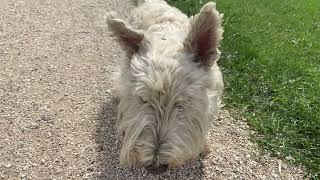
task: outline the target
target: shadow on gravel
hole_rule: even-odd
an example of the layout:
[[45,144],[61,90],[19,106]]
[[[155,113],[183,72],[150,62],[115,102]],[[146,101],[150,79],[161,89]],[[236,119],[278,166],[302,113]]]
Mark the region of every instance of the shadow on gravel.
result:
[[93,179],[106,179],[110,180],[127,179],[147,179],[145,180],[154,179],[202,179],[204,173],[203,170],[203,164],[200,160],[192,162],[182,167],[176,169],[170,170],[162,174],[154,175],[147,172],[144,168],[136,169],[132,169],[122,168],[119,164],[119,153],[120,147],[116,143],[117,132],[116,131],[115,126],[117,115],[117,107],[120,99],[114,97],[106,101],[104,105],[101,108],[100,112],[97,117],[96,137],[97,149],[96,147],[97,155],[98,171],[95,175]]

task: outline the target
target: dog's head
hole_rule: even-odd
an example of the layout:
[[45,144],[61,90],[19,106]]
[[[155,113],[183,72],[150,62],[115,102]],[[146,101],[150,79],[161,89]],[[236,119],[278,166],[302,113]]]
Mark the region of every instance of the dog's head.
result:
[[217,84],[222,84],[222,79],[217,80],[216,75],[220,76],[218,68],[212,68],[215,64],[219,57],[218,45],[222,37],[221,16],[216,10],[214,3],[209,3],[201,9],[200,13],[190,19],[190,29],[183,42],[168,44],[165,48],[150,39],[145,33],[132,28],[123,21],[116,19],[112,15],[108,20],[109,28],[117,38],[126,53],[128,58],[121,65],[120,91],[121,97],[119,115],[119,132],[123,134],[123,138],[120,159],[121,164],[131,167],[140,166],[147,166],[153,169],[178,166],[183,164],[188,160],[195,158],[203,151],[209,126],[209,98],[215,96],[214,92],[208,89],[215,89],[220,90]]

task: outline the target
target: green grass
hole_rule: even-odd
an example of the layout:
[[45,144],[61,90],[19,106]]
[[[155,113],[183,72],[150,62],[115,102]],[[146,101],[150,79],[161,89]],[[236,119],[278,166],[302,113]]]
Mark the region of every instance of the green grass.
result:
[[[226,103],[229,108],[235,109],[247,118],[252,128],[256,131],[255,139],[262,148],[270,150],[273,154],[282,158],[289,157],[295,158],[290,162],[301,163],[306,166],[311,176],[315,179],[319,178],[320,168],[320,4],[318,0],[217,0],[217,9],[224,14],[224,21],[225,33],[221,49],[223,53],[219,63],[224,73],[226,85]],[[190,0],[169,0],[170,4],[174,5],[189,15],[197,12],[208,1]]]

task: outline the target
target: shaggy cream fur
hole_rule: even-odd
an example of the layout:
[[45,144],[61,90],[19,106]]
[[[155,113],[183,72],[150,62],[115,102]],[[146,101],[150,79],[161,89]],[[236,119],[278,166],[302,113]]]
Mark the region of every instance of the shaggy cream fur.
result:
[[119,81],[120,95],[119,116],[117,124],[119,132],[122,136],[122,146],[120,154],[120,164],[130,167],[145,166],[151,169],[164,169],[163,167],[174,167],[179,166],[207,151],[206,146],[206,139],[211,120],[218,110],[223,88],[223,80],[222,75],[217,64],[220,54],[218,47],[223,31],[221,26],[222,16],[216,9],[215,3],[211,2],[203,6],[199,13],[190,19],[178,10],[168,5],[165,1],[157,0],[152,0],[146,2],[134,10],[127,22],[118,19],[116,14],[110,13],[107,20],[109,27],[126,53],[126,57],[120,64],[120,74]]

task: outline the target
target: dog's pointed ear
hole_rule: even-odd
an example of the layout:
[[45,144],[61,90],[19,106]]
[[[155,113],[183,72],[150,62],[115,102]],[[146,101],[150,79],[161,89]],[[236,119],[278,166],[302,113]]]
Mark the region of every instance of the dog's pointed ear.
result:
[[219,44],[222,38],[223,30],[222,25],[221,27],[222,19],[223,15],[219,13],[216,9],[216,3],[210,2],[205,5],[201,9],[199,14],[196,15],[190,18],[191,28],[187,37],[184,42],[184,46],[186,50],[195,55],[196,61],[200,63],[205,66],[213,66],[214,62],[218,60],[220,56],[220,53],[218,49]]
[[135,30],[124,22],[124,21],[115,18],[115,13],[112,12],[107,15],[107,21],[108,27],[111,32],[117,39],[120,44],[125,51],[130,55],[138,51],[139,51],[140,45],[143,40],[144,36],[144,35],[141,31]]

